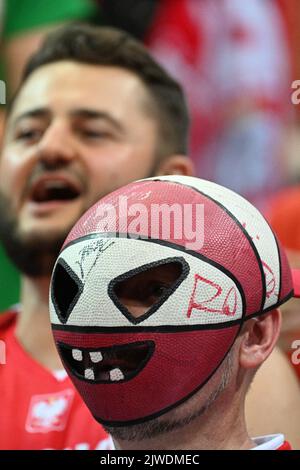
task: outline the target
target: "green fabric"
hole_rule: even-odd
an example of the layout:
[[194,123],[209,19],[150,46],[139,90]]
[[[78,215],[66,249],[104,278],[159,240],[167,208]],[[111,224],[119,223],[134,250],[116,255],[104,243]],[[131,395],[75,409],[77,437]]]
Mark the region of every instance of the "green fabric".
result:
[[2,60],[1,59],[0,57],[0,79],[3,80],[5,79],[4,64]]
[[97,5],[93,3],[93,0],[61,0],[57,2],[57,0],[6,0],[5,7],[4,38],[8,39],[19,34],[38,28],[70,20],[81,19],[86,20],[96,11]]
[[1,312],[13,304],[19,301],[20,282],[19,275],[16,270],[11,264],[8,260],[3,251],[3,250],[0,244],[0,312]]

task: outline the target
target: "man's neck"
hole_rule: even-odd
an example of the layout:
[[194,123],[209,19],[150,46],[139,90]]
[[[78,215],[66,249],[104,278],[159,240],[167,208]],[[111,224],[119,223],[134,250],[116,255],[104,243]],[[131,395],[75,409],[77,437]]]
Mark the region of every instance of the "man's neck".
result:
[[244,412],[244,400],[238,392],[236,398],[227,403],[226,407],[223,399],[216,401],[207,413],[195,420],[187,426],[178,429],[169,433],[163,434],[153,439],[149,439],[141,441],[120,441],[114,440],[116,448],[120,450],[244,450],[253,448],[256,444],[250,438],[247,431]]
[[61,369],[62,365],[53,340],[51,329],[49,314],[49,290],[50,278],[30,278],[24,277],[22,280],[21,303],[21,311],[17,321],[16,334],[19,341],[26,351],[38,362],[47,368],[53,370]]

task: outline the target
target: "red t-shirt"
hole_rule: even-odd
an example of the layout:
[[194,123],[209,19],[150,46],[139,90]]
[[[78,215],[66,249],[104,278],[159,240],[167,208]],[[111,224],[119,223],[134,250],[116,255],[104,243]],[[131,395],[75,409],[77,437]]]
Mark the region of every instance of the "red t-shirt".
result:
[[15,336],[16,312],[10,312],[0,316],[0,382],[1,386],[0,437],[0,449],[12,450],[67,449],[78,450],[109,449],[113,446],[111,439],[93,418],[74,387],[68,376],[61,370],[62,374],[56,376],[33,359],[22,347]]
[[292,448],[288,441],[286,441],[276,450],[292,450]]

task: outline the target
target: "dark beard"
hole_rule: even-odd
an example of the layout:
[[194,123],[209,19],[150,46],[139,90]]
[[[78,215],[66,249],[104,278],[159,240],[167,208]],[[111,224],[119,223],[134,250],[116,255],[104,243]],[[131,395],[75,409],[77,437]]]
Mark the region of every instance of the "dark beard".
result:
[[7,254],[16,267],[24,274],[30,277],[50,276],[52,272],[54,265],[64,241],[70,229],[65,229],[64,233],[56,234],[47,238],[40,238],[39,235],[21,236],[19,232],[17,219],[12,215],[13,213],[9,199],[0,192],[0,239]]

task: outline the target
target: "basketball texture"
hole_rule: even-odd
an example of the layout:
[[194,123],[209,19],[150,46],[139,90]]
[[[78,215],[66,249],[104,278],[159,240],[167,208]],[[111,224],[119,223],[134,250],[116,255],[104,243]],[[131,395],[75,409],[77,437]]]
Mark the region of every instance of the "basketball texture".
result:
[[[219,185],[193,177],[163,176],[134,182],[108,195],[87,211],[74,227],[67,238],[55,266],[52,278],[50,298],[51,322],[56,343],[67,371],[96,419],[100,422],[118,426],[142,422],[157,417],[183,402],[204,386],[220,365],[230,350],[245,320],[276,308],[294,294],[291,273],[285,254],[267,222],[255,207],[239,195]],[[120,285],[129,279],[164,265],[179,267],[178,276],[141,315],[134,315],[118,295]]]

